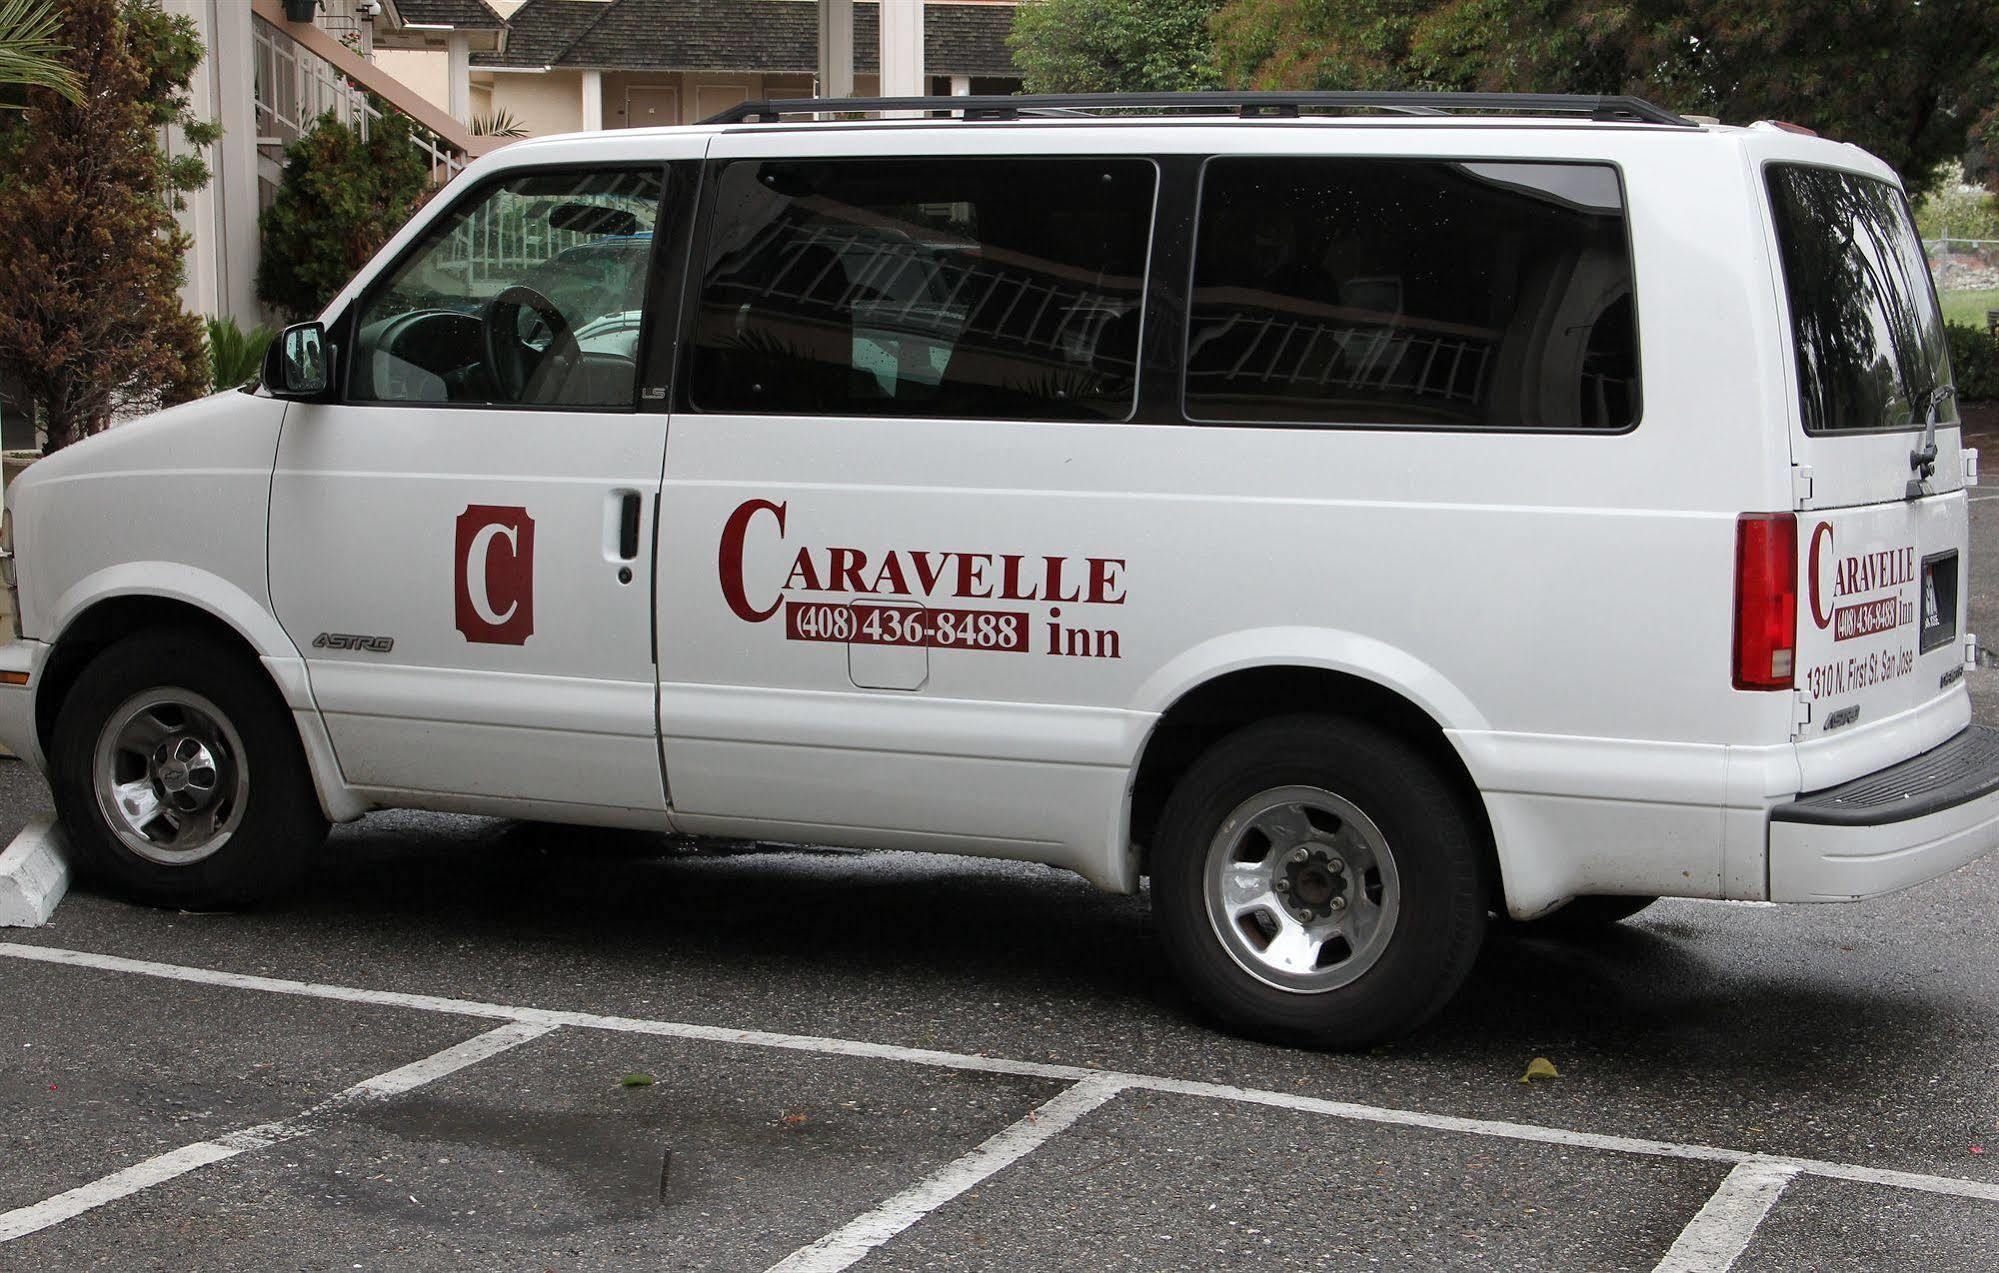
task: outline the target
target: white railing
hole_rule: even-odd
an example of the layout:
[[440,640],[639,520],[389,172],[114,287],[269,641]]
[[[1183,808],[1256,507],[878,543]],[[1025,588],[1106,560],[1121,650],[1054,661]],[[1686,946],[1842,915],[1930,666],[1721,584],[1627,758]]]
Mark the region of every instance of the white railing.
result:
[[[364,137],[380,114],[366,94],[352,85],[338,69],[262,19],[253,19],[255,46],[254,89],[258,145],[282,149],[298,139],[317,120],[330,112],[340,122],[357,127]],[[425,129],[412,124],[412,143],[426,156],[434,181],[448,181],[464,168],[467,156]]]
[[635,233],[651,235],[652,204],[624,195],[567,194],[529,197],[501,194],[483,201],[449,231],[432,258],[433,266],[463,275],[468,296],[484,299],[513,284],[518,283],[543,264],[571,248],[607,240],[604,232],[564,230],[549,225],[550,213],[558,205],[586,204],[633,214],[638,223]]

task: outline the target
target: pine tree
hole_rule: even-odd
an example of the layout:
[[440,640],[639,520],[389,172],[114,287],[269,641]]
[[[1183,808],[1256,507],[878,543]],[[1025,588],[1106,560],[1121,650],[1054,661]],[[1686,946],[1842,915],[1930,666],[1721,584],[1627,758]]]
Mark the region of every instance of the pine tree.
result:
[[203,53],[191,22],[162,12],[155,0],[67,0],[61,56],[84,90],[74,103],[46,86],[29,89],[23,110],[0,115],[0,377],[14,384],[54,450],[107,427],[120,410],[176,403],[201,395],[209,386],[203,323],[178,304],[189,240],[173,219],[186,194],[205,185],[209,174],[198,157],[169,158],[159,142],[165,127],[179,127],[196,147],[213,142],[217,130],[192,118],[187,85]]

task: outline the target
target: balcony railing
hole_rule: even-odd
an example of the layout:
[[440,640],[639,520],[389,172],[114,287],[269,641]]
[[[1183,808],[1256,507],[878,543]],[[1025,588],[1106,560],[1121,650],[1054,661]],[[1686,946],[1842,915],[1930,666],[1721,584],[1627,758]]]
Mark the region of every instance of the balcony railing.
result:
[[[254,93],[258,144],[281,152],[327,114],[358,129],[364,138],[381,113],[365,94],[338,69],[259,16],[253,20],[255,44]],[[412,141],[426,157],[433,179],[441,183],[452,179],[469,162],[466,152],[412,120]]]

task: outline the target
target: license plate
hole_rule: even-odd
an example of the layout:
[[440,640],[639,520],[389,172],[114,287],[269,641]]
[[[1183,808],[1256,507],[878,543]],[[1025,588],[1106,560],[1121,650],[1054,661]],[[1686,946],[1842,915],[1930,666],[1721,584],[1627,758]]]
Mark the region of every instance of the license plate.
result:
[[1922,598],[1920,648],[1926,653],[1949,643],[1956,638],[1958,623],[1958,554],[1955,550],[1925,558],[1922,567]]

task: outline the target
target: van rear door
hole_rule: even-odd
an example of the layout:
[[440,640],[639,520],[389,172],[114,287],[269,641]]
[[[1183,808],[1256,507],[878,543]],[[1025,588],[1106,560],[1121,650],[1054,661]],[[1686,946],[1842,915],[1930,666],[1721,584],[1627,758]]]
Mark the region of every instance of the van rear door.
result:
[[[1892,182],[1846,169],[1773,162],[1765,170],[1794,348],[1797,407],[1791,428],[1797,500],[1799,753],[1807,791],[1845,780],[1879,763],[1875,748],[1802,745],[1900,722],[1912,752],[1934,745],[1941,716],[1909,714],[1947,695],[1963,695],[1961,646],[1967,529],[1958,419],[1941,316],[1906,198]],[[1931,415],[1935,417],[1933,470],[1922,461]]]

